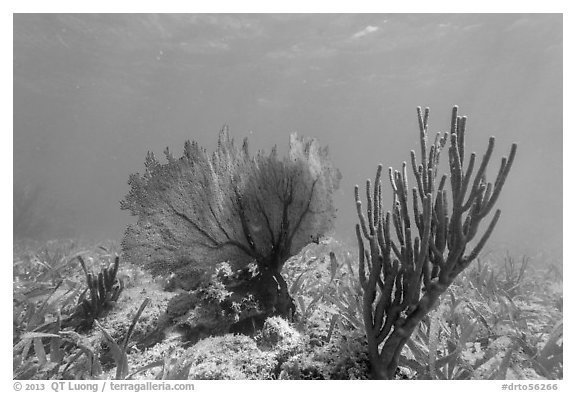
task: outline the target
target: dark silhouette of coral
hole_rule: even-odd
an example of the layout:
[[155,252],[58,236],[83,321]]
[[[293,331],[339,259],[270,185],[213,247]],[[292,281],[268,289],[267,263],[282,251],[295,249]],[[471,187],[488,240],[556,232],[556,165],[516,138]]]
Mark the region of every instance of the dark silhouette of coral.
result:
[[304,246],[332,229],[335,212],[331,195],[339,187],[340,174],[328,159],[327,148],[321,148],[315,140],[291,135],[288,157],[279,158],[275,147],[269,154],[260,151],[254,156],[249,155],[247,139],[240,147],[236,147],[226,128],[219,135],[217,150],[211,155],[195,142],[185,142],[183,157],[175,158],[167,149],[164,153],[168,162],[161,164],[151,152],[146,157],[144,174],[134,174],[129,177],[130,191],[120,205],[138,218],[138,222],[127,229],[122,244],[124,255],[131,262],[142,264],[158,273],[169,274],[172,266],[185,259],[197,270],[211,272],[217,263],[228,260],[235,272],[255,262],[258,273],[234,287],[234,291],[253,295],[262,303],[267,314],[289,315],[294,312],[294,306],[281,271],[286,260],[301,250]]

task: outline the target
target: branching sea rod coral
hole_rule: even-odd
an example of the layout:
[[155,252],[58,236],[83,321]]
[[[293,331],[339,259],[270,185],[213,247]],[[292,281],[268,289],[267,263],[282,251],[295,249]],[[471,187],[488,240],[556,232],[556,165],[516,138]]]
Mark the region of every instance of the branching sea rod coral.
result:
[[258,274],[243,287],[263,302],[267,313],[286,315],[293,311],[293,304],[288,294],[287,285],[280,273],[286,260],[315,238],[332,229],[335,212],[331,194],[339,187],[340,173],[329,162],[327,148],[321,148],[315,140],[291,135],[289,157],[279,158],[275,147],[268,155],[261,151],[253,157],[249,154],[247,139],[240,148],[235,145],[225,128],[220,134],[216,151],[210,155],[195,142],[185,142],[183,157],[177,159],[166,149],[167,164],[160,164],[151,152],[146,157],[145,174],[131,174],[129,182],[131,189],[120,206],[138,217],[138,222],[128,228],[122,243],[124,255],[128,260],[150,266],[165,265],[167,270],[174,262],[186,259],[199,271],[211,271],[217,263],[228,260],[234,269],[240,269],[254,261],[258,267]]
[[[416,183],[412,191],[412,210],[409,206],[407,163],[403,162],[402,171],[389,170],[389,178],[394,197],[392,211],[384,212],[382,206],[382,164],[378,166],[374,186],[369,179],[366,186],[366,216],[363,211],[358,186],[354,189],[359,223],[355,226],[359,248],[359,276],[363,291],[363,313],[373,377],[380,379],[393,379],[402,349],[416,327],[432,308],[438,298],[451,284],[456,277],[476,258],[490,236],[500,216],[500,210],[496,210],[485,231],[471,250],[467,251],[467,246],[478,234],[480,225],[495,205],[511,167],[516,153],[516,144],[512,145],[509,156],[503,158],[494,184],[486,181],[486,170],[494,149],[495,139],[491,137],[485,154],[475,175],[473,175],[476,157],[473,152],[465,168],[464,160],[466,116],[458,116],[458,107],[453,107],[450,132],[436,134],[434,143],[428,147],[428,107],[424,112],[418,107],[421,161],[418,165],[415,151],[411,151],[411,164]],[[437,185],[440,154],[446,143],[449,147],[450,189],[445,188],[449,176],[444,174]],[[413,227],[418,236],[412,236]],[[369,244],[366,250],[364,240]]]

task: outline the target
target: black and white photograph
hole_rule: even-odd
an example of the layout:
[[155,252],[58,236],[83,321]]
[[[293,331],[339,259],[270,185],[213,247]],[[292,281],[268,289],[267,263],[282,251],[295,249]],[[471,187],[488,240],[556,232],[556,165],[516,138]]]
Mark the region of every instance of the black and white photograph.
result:
[[13,391],[213,390],[219,385],[201,385],[204,380],[394,380],[410,389],[416,381],[494,381],[489,390],[556,390],[563,380],[563,14],[559,12],[520,13],[255,12],[102,13],[34,12],[13,12],[12,127],[12,382]]

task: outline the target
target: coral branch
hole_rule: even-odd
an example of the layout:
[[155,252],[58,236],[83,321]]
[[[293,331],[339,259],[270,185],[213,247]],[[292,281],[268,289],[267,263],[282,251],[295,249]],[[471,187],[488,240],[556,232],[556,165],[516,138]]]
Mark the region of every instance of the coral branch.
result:
[[[381,178],[382,165],[378,166],[374,185],[369,179],[366,183],[367,219],[364,214],[357,185],[354,192],[359,222],[356,226],[356,234],[359,247],[359,274],[363,295],[364,320],[373,374],[375,378],[389,379],[394,377],[400,352],[417,325],[431,309],[438,298],[448,287],[457,275],[477,257],[492,233],[500,216],[500,210],[497,210],[488,227],[470,253],[466,255],[467,246],[474,238],[481,222],[497,201],[512,165],[517,147],[513,144],[508,157],[503,158],[495,183],[486,183],[486,170],[495,146],[495,138],[491,137],[485,154],[474,176],[476,154],[472,153],[466,166],[464,166],[466,116],[458,116],[458,106],[452,109],[450,131],[442,137],[437,133],[433,144],[429,147],[427,139],[429,109],[417,108],[420,140],[420,164],[415,151],[410,152],[411,165],[416,184],[412,191],[412,209],[409,210],[408,176],[405,161],[401,171],[388,170],[393,197],[392,210],[384,213],[381,204]],[[450,135],[449,158],[450,175],[444,174],[436,186],[441,151],[448,139]],[[450,181],[450,198],[444,186],[448,177]],[[419,234],[412,235],[412,220]],[[369,249],[365,249],[363,237],[368,241]],[[395,227],[391,237],[390,223]]]

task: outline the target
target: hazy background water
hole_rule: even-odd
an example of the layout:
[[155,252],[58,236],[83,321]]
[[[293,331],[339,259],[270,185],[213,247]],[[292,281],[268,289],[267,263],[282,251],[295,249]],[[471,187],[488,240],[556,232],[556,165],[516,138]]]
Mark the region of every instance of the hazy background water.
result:
[[17,14],[14,19],[14,188],[42,187],[42,198],[51,201],[47,213],[55,223],[89,239],[120,238],[126,225],[135,219],[119,209],[119,202],[128,191],[128,174],[141,170],[148,149],[160,155],[166,146],[179,153],[186,139],[193,139],[213,150],[219,129],[226,123],[237,141],[248,136],[253,151],[277,145],[285,152],[290,131],[312,136],[329,145],[332,157],[344,176],[336,199],[339,210],[336,237],[351,240],[356,219],[352,188],[373,176],[378,163],[398,168],[409,156],[409,150],[416,147],[418,131],[415,106],[431,106],[431,131],[446,131],[453,103],[468,117],[467,151],[484,152],[489,135],[497,136],[493,172],[513,141],[520,143],[518,156],[498,204],[504,211],[488,249],[508,249],[517,254],[543,254],[561,259],[562,233],[562,16],[558,14],[390,14],[213,15],[179,14],[172,15],[114,14],[99,15]]

